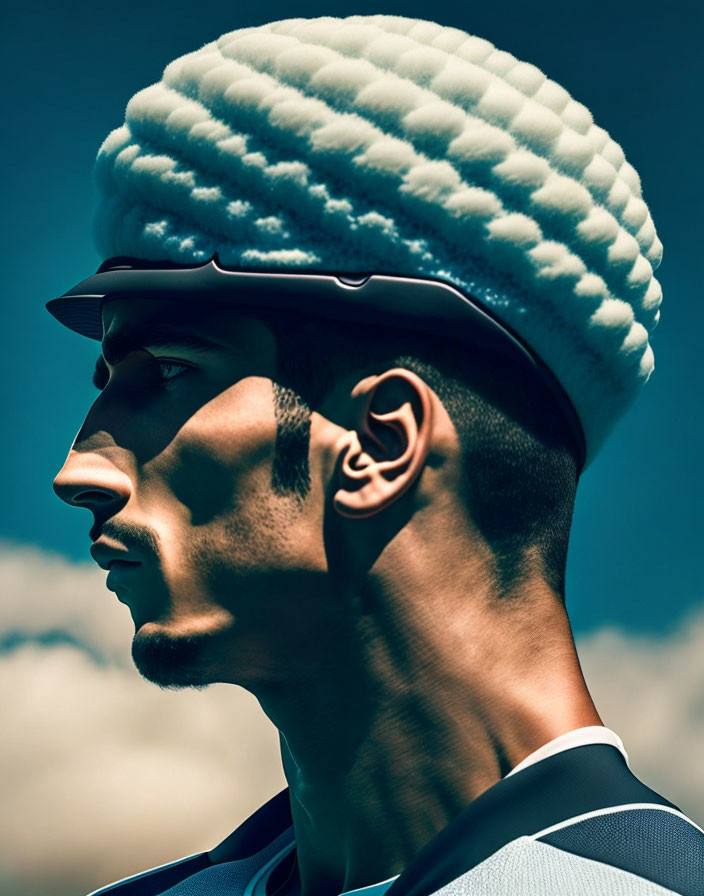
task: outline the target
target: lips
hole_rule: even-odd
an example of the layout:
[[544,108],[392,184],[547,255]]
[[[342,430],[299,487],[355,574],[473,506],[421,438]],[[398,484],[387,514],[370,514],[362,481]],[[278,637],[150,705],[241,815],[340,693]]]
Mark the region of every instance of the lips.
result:
[[136,570],[142,565],[122,544],[111,540],[103,535],[91,545],[90,552],[92,557],[101,568],[108,571],[106,586],[108,590],[116,592],[118,588],[127,587]]
[[132,554],[122,545],[102,537],[91,545],[90,551],[91,555],[95,561],[102,569],[111,570],[113,564],[123,564],[138,565],[138,562]]
[[120,587],[127,584],[134,575],[135,571],[142,565],[137,562],[114,559],[109,562],[108,569],[108,575],[106,581],[106,586],[108,590],[115,591]]

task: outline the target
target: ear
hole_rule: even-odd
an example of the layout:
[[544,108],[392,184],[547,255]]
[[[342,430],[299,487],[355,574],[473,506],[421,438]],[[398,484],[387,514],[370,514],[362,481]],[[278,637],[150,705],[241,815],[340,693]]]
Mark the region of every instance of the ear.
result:
[[344,434],[337,446],[343,456],[340,471],[341,487],[334,495],[333,504],[338,513],[348,518],[365,518],[379,513],[403,495],[415,481],[422,470],[429,450],[432,427],[433,399],[428,385],[413,372],[402,368],[393,368],[378,376],[371,376],[359,382],[351,393],[355,405],[354,428]]

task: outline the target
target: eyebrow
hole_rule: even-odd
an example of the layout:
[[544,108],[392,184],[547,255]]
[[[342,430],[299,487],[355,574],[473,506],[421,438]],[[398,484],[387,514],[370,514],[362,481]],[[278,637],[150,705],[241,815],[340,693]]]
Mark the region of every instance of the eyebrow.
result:
[[119,363],[132,351],[148,347],[173,346],[201,352],[211,351],[219,347],[217,343],[198,333],[186,328],[188,324],[161,320],[150,320],[136,324],[127,324],[106,334],[102,342],[102,351],[96,362],[92,383],[99,389],[108,375],[106,363],[113,366]]
[[102,342],[102,355],[108,364],[113,365],[120,363],[129,352],[147,347],[168,346],[184,347],[200,351],[207,351],[217,348],[217,343],[200,334],[185,329],[183,325],[155,321],[134,325],[126,325],[115,331],[108,331]]

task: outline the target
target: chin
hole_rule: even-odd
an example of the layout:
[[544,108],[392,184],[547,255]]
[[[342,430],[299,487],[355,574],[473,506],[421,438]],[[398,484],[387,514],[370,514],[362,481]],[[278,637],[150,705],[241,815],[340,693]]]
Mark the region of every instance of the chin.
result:
[[212,666],[207,660],[213,646],[214,634],[205,632],[186,634],[173,634],[152,623],[146,623],[136,630],[132,645],[132,658],[140,674],[149,681],[165,689],[202,688],[218,680],[212,673]]

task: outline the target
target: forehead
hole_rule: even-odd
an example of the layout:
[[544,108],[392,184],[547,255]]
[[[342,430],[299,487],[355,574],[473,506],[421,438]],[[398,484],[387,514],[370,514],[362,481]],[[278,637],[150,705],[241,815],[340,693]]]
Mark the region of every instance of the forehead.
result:
[[105,300],[102,311],[103,329],[101,354],[97,363],[103,378],[108,369],[104,365],[117,365],[133,351],[144,350],[167,355],[171,352],[194,354],[213,372],[217,370],[230,375],[236,372],[237,377],[258,375],[274,380],[278,366],[277,340],[269,326],[256,316],[256,309],[227,302],[209,302],[176,300],[159,298],[139,299],[123,297]]

